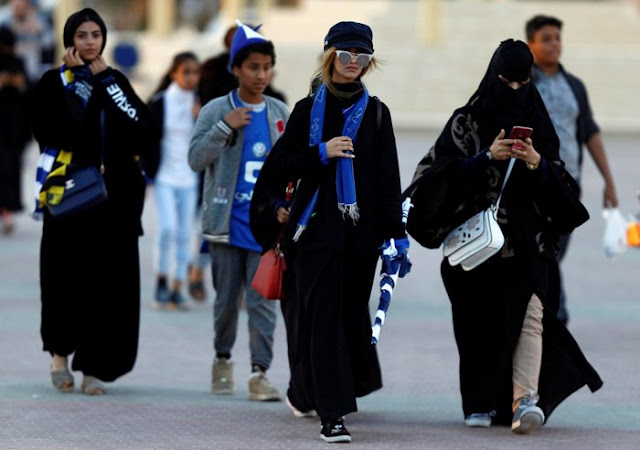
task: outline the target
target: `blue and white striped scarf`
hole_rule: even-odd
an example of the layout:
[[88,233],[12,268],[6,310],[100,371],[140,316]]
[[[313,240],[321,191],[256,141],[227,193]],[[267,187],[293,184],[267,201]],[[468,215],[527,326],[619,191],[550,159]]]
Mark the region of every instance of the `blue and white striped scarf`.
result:
[[[42,220],[44,208],[47,204],[58,204],[64,192],[66,168],[71,162],[72,153],[67,151],[45,147],[39,156],[34,187],[35,207],[30,216],[36,220]],[[88,81],[92,76],[88,66],[76,66],[73,71],[62,64],[59,70],[63,88],[80,97],[86,109],[94,87]]]
[[[344,216],[348,216],[355,223],[359,218],[359,213],[356,196],[353,160],[349,158],[338,158],[336,166],[336,186],[338,201],[338,208]],[[322,138],[327,89],[324,83],[317,88],[314,98],[314,102],[311,111],[311,121],[309,139],[310,148],[320,144]],[[360,124],[368,103],[369,96],[366,88],[363,84],[363,91],[360,97],[350,110],[345,119],[342,135],[350,138],[355,143]],[[297,241],[302,233],[306,228],[316,205],[319,189],[314,194],[309,204],[303,213],[297,225],[293,240]]]

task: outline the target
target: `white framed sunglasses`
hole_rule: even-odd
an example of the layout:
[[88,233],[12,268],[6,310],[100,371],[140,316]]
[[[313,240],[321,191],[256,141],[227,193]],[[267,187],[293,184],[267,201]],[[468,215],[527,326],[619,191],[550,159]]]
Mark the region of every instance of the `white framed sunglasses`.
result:
[[340,63],[344,65],[348,65],[354,58],[356,63],[359,67],[364,68],[368,66],[370,62],[373,57],[373,54],[361,53],[356,54],[349,51],[343,50],[334,50]]

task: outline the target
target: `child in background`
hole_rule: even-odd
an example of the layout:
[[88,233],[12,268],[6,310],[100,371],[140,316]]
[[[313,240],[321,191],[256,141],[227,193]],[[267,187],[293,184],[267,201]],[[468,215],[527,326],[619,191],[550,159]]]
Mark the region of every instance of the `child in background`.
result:
[[259,263],[262,247],[255,241],[249,226],[249,209],[256,180],[267,155],[284,130],[290,112],[284,102],[263,94],[271,79],[275,57],[274,46],[254,29],[241,23],[233,38],[228,68],[238,80],[238,88],[205,104],[197,119],[189,150],[189,165],[195,171],[205,171],[202,211],[203,235],[209,244],[213,285],[216,295],[213,308],[214,320],[214,361],[212,367],[212,392],[217,395],[229,395],[235,392],[231,353],[237,336],[240,304],[240,298],[245,297],[248,320],[252,375],[248,380],[249,399],[260,401],[274,401],[282,399],[280,392],[267,378],[266,373],[272,363],[274,334],[277,319],[276,304],[263,298],[250,285]]
[[[167,308],[181,310],[188,309],[181,291],[182,285],[187,275],[187,269],[191,255],[191,242],[198,197],[198,174],[192,171],[188,164],[188,151],[191,134],[200,106],[197,89],[200,77],[200,62],[193,52],[181,52],[174,56],[172,64],[149,102],[149,106],[155,128],[158,145],[153,157],[145,162],[145,169],[148,177],[153,180],[155,199],[158,213],[159,231],[158,241],[157,282],[155,292],[155,305],[161,309]],[[174,271],[170,288],[168,279],[172,244],[175,251]]]

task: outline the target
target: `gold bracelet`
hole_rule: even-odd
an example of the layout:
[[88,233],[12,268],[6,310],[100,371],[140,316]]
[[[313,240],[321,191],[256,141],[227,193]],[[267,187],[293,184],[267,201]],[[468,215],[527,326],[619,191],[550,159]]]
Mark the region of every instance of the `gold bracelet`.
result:
[[535,163],[526,162],[526,167],[530,170],[536,170],[539,166],[541,160],[541,156],[540,159]]

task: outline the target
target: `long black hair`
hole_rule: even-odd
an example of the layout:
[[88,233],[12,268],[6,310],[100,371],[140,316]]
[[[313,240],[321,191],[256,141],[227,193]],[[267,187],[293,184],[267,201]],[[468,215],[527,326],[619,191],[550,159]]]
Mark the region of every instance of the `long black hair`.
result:
[[73,14],[66,21],[63,32],[63,39],[64,47],[66,48],[74,46],[73,40],[75,33],[79,26],[86,22],[95,22],[101,30],[103,39],[102,46],[99,53],[102,53],[106,45],[107,37],[107,30],[105,22],[96,11],[90,8],[85,8]]
[[154,91],[152,95],[154,95],[161,91],[166,90],[172,81],[171,74],[175,72],[180,66],[186,62],[191,61],[200,62],[196,54],[190,51],[185,51],[179,53],[175,55],[170,66],[161,79],[160,83]]

